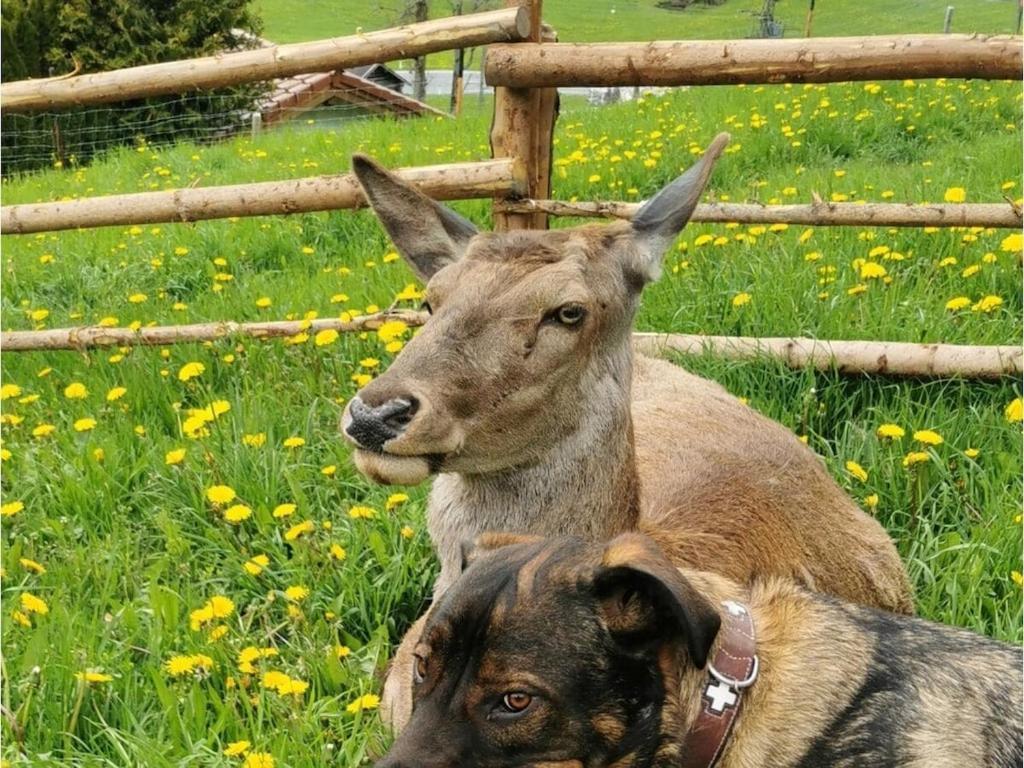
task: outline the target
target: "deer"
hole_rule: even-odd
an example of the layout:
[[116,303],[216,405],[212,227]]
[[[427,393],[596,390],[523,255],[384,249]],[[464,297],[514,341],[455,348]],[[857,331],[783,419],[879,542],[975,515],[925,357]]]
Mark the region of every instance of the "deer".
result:
[[[720,385],[666,361],[633,353],[632,326],[644,286],[659,278],[663,256],[691,217],[729,136],[722,133],[711,142],[700,161],[644,203],[631,220],[550,230],[479,231],[472,222],[420,192],[365,155],[354,155],[351,164],[368,202],[402,257],[425,284],[426,322],[384,371],[347,402],[340,429],[353,446],[353,462],[362,474],[376,483],[414,485],[433,477],[427,505],[427,529],[441,566],[434,590],[435,601],[456,581],[462,569],[462,545],[487,531],[553,536],[572,535],[597,543],[634,530],[655,534],[677,566],[715,573],[745,585],[756,577],[783,576],[815,592],[898,613],[914,613],[912,589],[897,550],[881,524],[858,507],[829,474],[821,459],[788,429],[747,406]],[[423,619],[402,640],[385,685],[382,714],[399,731],[411,713],[411,656]]]

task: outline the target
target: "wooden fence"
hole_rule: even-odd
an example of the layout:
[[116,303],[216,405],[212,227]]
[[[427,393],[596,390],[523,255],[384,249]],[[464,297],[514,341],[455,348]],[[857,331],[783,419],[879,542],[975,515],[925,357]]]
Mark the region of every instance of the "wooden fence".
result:
[[[620,202],[563,202],[551,199],[552,136],[557,109],[557,86],[659,86],[932,78],[1018,79],[1023,66],[1020,36],[921,35],[804,39],[575,44],[557,43],[554,31],[541,23],[541,0],[507,0],[505,9],[426,22],[358,35],[93,74],[0,84],[0,109],[5,113],[73,107],[209,88],[411,57],[447,50],[488,44],[484,73],[495,90],[490,161],[404,169],[401,175],[437,199],[492,198],[496,230],[546,229],[549,215],[629,218],[638,206]],[[70,201],[4,206],[0,211],[0,234],[13,235],[82,228],[267,215],[354,208],[365,203],[358,185],[349,174],[285,181],[88,198]],[[659,344],[685,353],[710,349],[727,356],[770,355],[795,366],[836,367],[852,372],[993,377],[1022,371],[1020,347],[969,347],[664,335],[655,340],[638,333],[638,344],[647,348]],[[694,221],[917,227],[925,226],[1022,228],[1022,212],[1014,203],[920,205],[827,203],[816,199],[811,204],[773,206],[721,203],[697,206]],[[219,338],[233,333],[264,339],[296,333],[291,323],[224,323],[131,330],[76,328],[2,333],[0,345],[7,350],[78,349],[115,344],[163,344]],[[350,322],[322,321],[341,331],[372,329],[373,317]],[[412,325],[423,318],[402,316]]]

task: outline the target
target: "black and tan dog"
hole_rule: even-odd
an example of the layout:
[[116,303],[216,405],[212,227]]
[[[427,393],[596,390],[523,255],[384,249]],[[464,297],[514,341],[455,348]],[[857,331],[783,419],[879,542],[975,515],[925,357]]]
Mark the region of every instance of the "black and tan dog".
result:
[[745,589],[711,574],[676,570],[651,539],[628,533],[603,546],[572,539],[528,539],[499,534],[481,537],[463,575],[431,611],[416,651],[413,717],[379,768],[410,766],[537,766],[565,768],[717,765],[722,768],[808,766],[918,766],[922,767],[1022,766],[1022,650],[953,628],[842,603],[776,580]]

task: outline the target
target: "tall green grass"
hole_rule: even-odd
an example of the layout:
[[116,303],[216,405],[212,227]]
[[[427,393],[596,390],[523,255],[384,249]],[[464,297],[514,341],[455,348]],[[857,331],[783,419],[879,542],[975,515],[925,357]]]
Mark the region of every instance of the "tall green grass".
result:
[[[424,607],[435,568],[423,522],[424,488],[403,500],[357,476],[336,427],[344,401],[394,357],[373,333],[291,343],[236,339],[169,347],[3,355],[3,501],[7,506],[0,541],[3,654],[4,757],[33,765],[243,765],[223,750],[241,739],[283,766],[358,765],[385,747],[387,736],[361,695],[379,691],[380,674],[394,643]],[[600,110],[568,102],[556,131],[555,195],[567,199],[643,199],[681,171],[720,129],[733,133],[731,148],[716,170],[708,198],[786,202],[836,198],[922,202],[960,196],[974,202],[1020,197],[1020,84],[925,82],[679,90]],[[804,436],[844,487],[890,529],[914,579],[921,614],[1014,642],[1021,642],[1021,430],[1006,411],[1021,394],[1020,382],[906,381],[790,370],[771,362],[739,363],[700,357],[679,359]],[[991,344],[1018,344],[1022,334],[1020,245],[1004,231],[705,226],[690,226],[666,258],[665,276],[646,291],[637,326],[645,330]],[[4,237],[2,319],[4,330],[115,322],[120,325],[339,315],[387,307],[412,278],[369,213],[336,213]],[[90,167],[56,170],[3,183],[4,204],[343,172],[353,151],[367,151],[395,166],[487,158],[487,109],[458,120],[368,121],[335,126],[305,125],[217,145],[118,150]],[[212,485],[230,485],[252,516],[234,525],[205,494]],[[234,610],[193,630],[189,616],[217,595],[231,599]],[[216,403],[220,414],[197,440],[182,433],[190,411]],[[310,685],[301,695],[281,694],[260,684],[269,669]],[[483,226],[489,225],[489,203],[471,200],[454,206]],[[244,672],[238,655],[247,646],[277,650]],[[167,663],[177,656],[203,657],[190,674],[172,675]],[[912,434],[925,428],[941,434],[942,445],[924,446]],[[899,424],[907,433],[899,440],[879,438],[881,424]],[[862,277],[863,261],[883,266],[889,279]],[[203,363],[203,373],[184,382],[178,375],[189,362]],[[244,568],[258,554],[269,562],[257,575]],[[111,679],[92,683],[75,676],[90,670]],[[306,520],[312,529],[289,539],[288,530]],[[905,468],[904,457],[917,450],[926,460]],[[862,481],[846,467],[852,460],[868,473]],[[288,517],[272,514],[285,502],[297,505]],[[947,301],[964,296],[968,306],[949,311]],[[167,463],[170,451],[185,449],[181,463]]]

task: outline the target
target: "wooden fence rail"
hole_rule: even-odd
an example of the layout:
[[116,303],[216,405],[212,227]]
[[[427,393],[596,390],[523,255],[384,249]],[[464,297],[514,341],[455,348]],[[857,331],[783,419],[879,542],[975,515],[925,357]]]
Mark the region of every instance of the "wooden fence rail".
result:
[[[784,223],[816,226],[981,227],[1020,229],[1024,224],[1021,209],[1013,203],[952,204],[832,203],[818,202],[804,205],[770,205],[735,203],[698,204],[690,220],[696,222]],[[642,204],[619,202],[573,202],[525,199],[500,204],[502,209],[518,212],[543,212],[553,216],[631,219]]]
[[529,33],[529,14],[526,8],[509,8],[494,11],[458,16],[356,35],[149,65],[65,78],[35,79],[0,84],[0,109],[3,113],[55,109],[80,105],[106,103],[213,88],[420,56],[440,51],[525,39]]
[[[258,216],[357,208],[365,203],[362,191],[354,176],[346,174],[282,181],[83,198],[76,200],[0,207],[0,234],[20,234],[106,226],[195,221],[240,216]],[[520,193],[523,188],[511,158],[479,162],[415,167],[397,171],[402,178],[417,185],[428,195],[441,200],[489,198],[497,194]]]
[[[832,341],[803,338],[759,338],[650,333],[634,333],[634,346],[641,352],[660,355],[667,351],[688,354],[713,353],[724,358],[742,360],[777,359],[794,368],[835,369],[844,374],[881,374],[901,376],[981,378],[992,379],[1007,375],[1020,375],[1024,368],[1024,350],[1019,346],[975,346],[864,341]],[[227,337],[250,338],[260,340],[288,337],[304,332],[312,335],[322,330],[332,329],[341,332],[360,332],[380,328],[385,322],[398,320],[410,327],[421,326],[430,316],[425,312],[399,311],[367,315],[348,321],[327,318],[310,321],[224,322],[142,328],[138,330],[94,326],[33,331],[8,331],[0,334],[0,349],[7,351],[67,350],[82,351],[93,348],[137,346],[155,346],[213,341]]]
[[825,82],[947,77],[954,78],[1020,79],[1022,67],[1022,39],[1014,36],[949,35],[908,35],[767,40],[683,41],[572,44],[566,43],[528,43],[491,45],[487,50],[484,69],[488,85],[518,88],[585,86],[661,86]]

